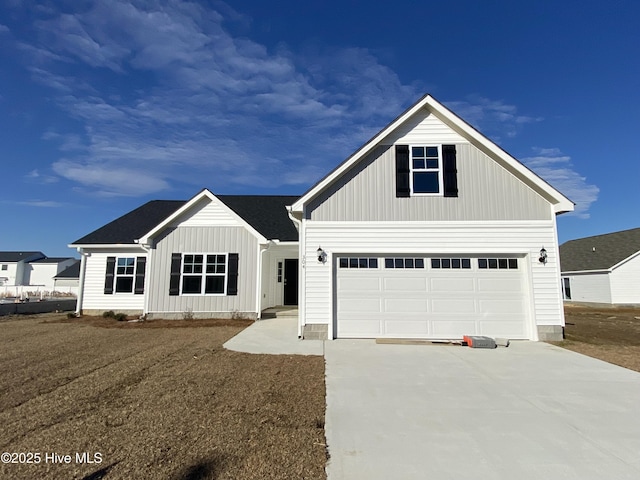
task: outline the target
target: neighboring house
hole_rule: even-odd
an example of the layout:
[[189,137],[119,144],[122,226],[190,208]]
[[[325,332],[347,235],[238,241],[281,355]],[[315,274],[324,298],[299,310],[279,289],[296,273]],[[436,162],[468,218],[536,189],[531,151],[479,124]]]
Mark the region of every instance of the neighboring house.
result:
[[74,263],[63,270],[54,277],[54,291],[68,291],[72,289],[71,291],[77,291],[79,284],[80,260],[74,260]]
[[53,257],[46,257],[36,260],[29,261],[25,268],[24,275],[25,285],[37,287],[41,290],[50,291],[54,289],[54,277],[78,260],[68,257],[59,258]]
[[47,257],[42,252],[36,251],[21,252],[13,251],[0,252],[0,286],[15,286],[28,285],[29,274],[30,270],[28,266],[29,262]]
[[85,312],[116,310],[166,317],[245,315],[257,319],[265,308],[285,304],[299,305],[299,336],[306,338],[375,338],[382,337],[456,339],[466,334],[525,339],[562,339],[564,321],[555,215],[573,210],[572,202],[430,96],[423,97],[301,197],[241,196],[217,196],[205,189],[187,202],[150,202],[71,244],[81,253],[79,309]]
[[616,304],[640,304],[640,228],[627,230],[568,241],[560,246],[563,296],[568,301]]

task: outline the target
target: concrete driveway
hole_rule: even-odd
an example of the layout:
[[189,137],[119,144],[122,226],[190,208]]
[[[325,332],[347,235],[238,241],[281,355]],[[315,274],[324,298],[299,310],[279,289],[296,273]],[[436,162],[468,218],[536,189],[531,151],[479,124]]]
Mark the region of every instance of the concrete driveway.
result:
[[543,343],[515,342],[508,348],[484,350],[453,346],[378,345],[369,340],[335,340],[325,342],[327,398],[326,433],[330,459],[327,467],[328,479],[533,479],[640,479],[640,374]]

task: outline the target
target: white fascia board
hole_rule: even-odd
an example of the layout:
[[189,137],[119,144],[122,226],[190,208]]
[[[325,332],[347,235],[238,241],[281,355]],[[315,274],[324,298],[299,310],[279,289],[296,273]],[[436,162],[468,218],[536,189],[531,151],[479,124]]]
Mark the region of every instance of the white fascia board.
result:
[[437,101],[430,95],[425,95],[415,104],[393,121],[340,165],[314,186],[291,206],[292,211],[302,212],[305,204],[330,185],[367,154],[385,138],[403,123],[421,109],[426,108],[444,122],[463,136],[483,147],[498,161],[516,173],[518,177],[537,191],[546,193],[554,207],[554,212],[558,214],[574,210],[574,203],[544,180],[455,114]]
[[113,250],[128,249],[139,248],[140,250],[144,250],[141,245],[137,244],[68,244],[67,247],[79,250],[80,249],[86,250],[91,249],[106,249]]
[[257,238],[259,243],[266,243],[269,241],[241,217],[213,194],[209,189],[204,189],[188,201],[183,206],[146,234],[139,239],[136,240],[137,243],[148,245],[151,239],[165,228],[195,205],[196,203],[204,198],[208,198],[209,200],[218,202],[231,216],[237,220],[253,235]]
[[611,273],[611,269],[602,269],[598,270],[589,270],[567,271],[561,271],[561,275],[571,275],[592,274],[604,274]]

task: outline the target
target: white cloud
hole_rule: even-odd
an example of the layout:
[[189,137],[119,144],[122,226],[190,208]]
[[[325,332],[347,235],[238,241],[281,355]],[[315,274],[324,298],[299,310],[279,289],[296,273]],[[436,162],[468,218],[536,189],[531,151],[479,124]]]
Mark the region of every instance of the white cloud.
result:
[[598,199],[599,189],[596,185],[589,184],[586,178],[578,173],[574,168],[570,156],[564,155],[556,148],[536,148],[534,156],[521,159],[525,164],[575,203],[575,211],[571,214],[585,219],[589,218],[589,207]]
[[522,125],[530,123],[540,122],[544,118],[519,114],[516,106],[508,104],[500,100],[493,100],[483,97],[474,95],[463,101],[447,102],[445,104],[459,116],[479,130],[492,138],[495,142],[500,142],[503,136],[510,138],[516,136],[520,130]]

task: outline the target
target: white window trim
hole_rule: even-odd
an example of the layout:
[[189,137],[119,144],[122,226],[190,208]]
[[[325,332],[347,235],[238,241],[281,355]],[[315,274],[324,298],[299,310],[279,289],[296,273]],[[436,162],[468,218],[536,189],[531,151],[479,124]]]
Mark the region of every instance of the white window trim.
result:
[[[410,196],[419,196],[442,197],[444,196],[443,166],[442,145],[412,144],[409,147],[409,160],[410,174],[409,178],[410,186]],[[426,148],[429,147],[433,148],[434,147],[438,149],[438,173],[439,193],[430,193],[414,192],[414,172],[435,172],[437,169],[422,169],[414,170],[413,163],[413,147],[422,147]]]
[[[179,295],[187,297],[220,297],[227,296],[229,265],[229,252],[183,252],[180,267],[180,286]],[[206,255],[225,255],[224,289],[222,293],[204,293],[207,273],[206,272]],[[183,270],[184,270],[185,259],[187,255],[203,255],[203,272],[200,274],[185,274]],[[183,293],[183,281],[185,275],[192,276],[200,275],[202,279],[201,288],[201,293]],[[208,274],[211,276],[220,276],[223,274]]]
[[[115,265],[113,283],[113,295],[129,295],[134,294],[135,290],[135,285],[137,269],[137,256],[120,256],[115,258]],[[133,274],[118,274],[118,263],[120,259],[130,259],[133,258]],[[117,291],[118,278],[132,278],[132,285],[130,291]]]

